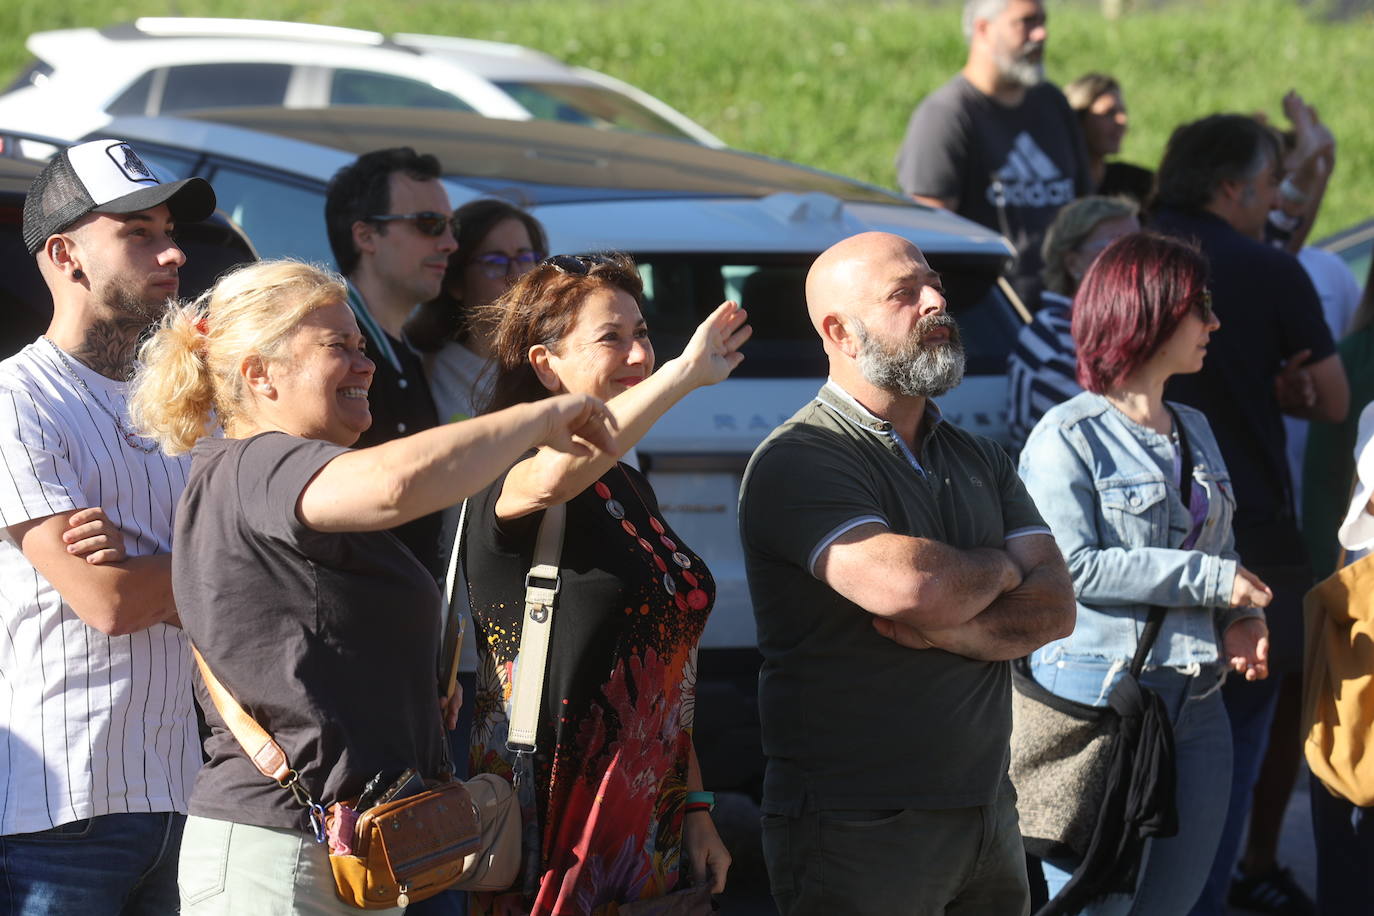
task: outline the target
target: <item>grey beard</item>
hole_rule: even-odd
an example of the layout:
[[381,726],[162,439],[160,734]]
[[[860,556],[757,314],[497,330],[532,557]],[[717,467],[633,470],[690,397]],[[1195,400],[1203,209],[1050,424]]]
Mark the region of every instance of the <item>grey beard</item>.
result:
[[[881,342],[871,337],[861,322],[855,322],[860,348],[858,367],[865,380],[881,389],[910,397],[936,398],[943,395],[962,382],[965,365],[964,353],[956,322],[948,315],[934,315],[920,320],[909,338],[894,349],[889,349]],[[948,342],[926,347],[922,339],[936,328],[948,328],[951,335]]]
[[1025,88],[1031,88],[1044,81],[1044,70],[1043,61],[1036,62],[1030,60],[1023,56],[998,59],[999,71],[1003,77]]

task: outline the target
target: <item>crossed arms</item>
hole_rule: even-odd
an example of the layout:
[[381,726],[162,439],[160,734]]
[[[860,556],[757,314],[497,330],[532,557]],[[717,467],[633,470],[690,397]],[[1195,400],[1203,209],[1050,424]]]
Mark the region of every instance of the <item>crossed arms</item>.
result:
[[[861,525],[840,536],[818,556],[814,573],[837,592],[873,615],[877,632],[911,649],[939,648],[979,661],[1003,661],[1023,656],[1050,641],[1070,634],[1076,617],[1071,577],[1051,535],[1029,534],[1009,539],[1004,549],[982,548],[962,550],[934,540],[895,534],[877,522]],[[873,576],[873,569],[883,569],[883,576]]]

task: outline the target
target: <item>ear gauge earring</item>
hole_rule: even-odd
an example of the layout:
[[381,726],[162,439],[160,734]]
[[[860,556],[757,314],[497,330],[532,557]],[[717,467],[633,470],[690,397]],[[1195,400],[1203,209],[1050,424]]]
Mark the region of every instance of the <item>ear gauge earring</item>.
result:
[[79,268],[75,268],[72,273],[72,278],[78,281],[83,280],[85,276],[83,271]]

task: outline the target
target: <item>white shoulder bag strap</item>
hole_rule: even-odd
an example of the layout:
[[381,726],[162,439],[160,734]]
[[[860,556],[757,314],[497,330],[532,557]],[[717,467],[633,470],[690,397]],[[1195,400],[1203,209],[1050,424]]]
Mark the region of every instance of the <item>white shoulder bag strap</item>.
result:
[[466,616],[461,606],[467,602],[458,602],[455,598],[455,589],[459,583],[460,559],[469,504],[469,500],[464,500],[461,506],[455,537],[449,560],[442,605],[446,627],[445,640],[453,640],[453,651],[444,655],[450,660],[450,666],[446,676],[445,705],[452,696],[456,688],[466,624]]
[[532,754],[536,748],[536,736],[540,712],[555,601],[561,586],[560,574],[561,556],[565,525],[566,504],[548,506],[541,522],[530,569],[526,576],[524,614],[520,644],[515,666],[507,744],[508,749],[519,754]]

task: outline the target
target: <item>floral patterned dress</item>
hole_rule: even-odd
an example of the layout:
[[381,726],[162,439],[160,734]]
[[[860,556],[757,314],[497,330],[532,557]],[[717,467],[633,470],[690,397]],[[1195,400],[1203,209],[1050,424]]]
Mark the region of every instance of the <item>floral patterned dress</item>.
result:
[[465,560],[479,656],[479,674],[469,772],[493,772],[514,780],[525,814],[525,854],[521,878],[510,893],[472,895],[471,913],[498,916],[615,916],[618,904],[665,895],[677,885],[694,703],[696,647],[715,597],[715,583],[702,562],[666,525],[647,480],[636,470],[620,463],[568,503],[561,571],[562,585],[555,612],[535,756],[519,759],[506,749],[512,673],[520,641],[525,577],[543,512],[501,524],[493,511],[504,477],[475,498],[470,506]]

